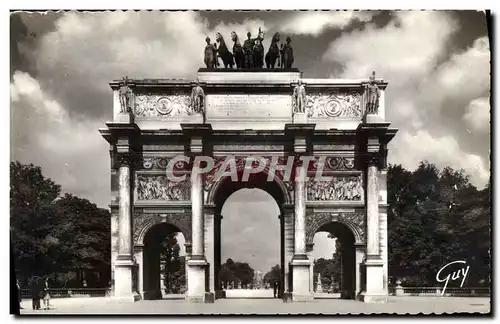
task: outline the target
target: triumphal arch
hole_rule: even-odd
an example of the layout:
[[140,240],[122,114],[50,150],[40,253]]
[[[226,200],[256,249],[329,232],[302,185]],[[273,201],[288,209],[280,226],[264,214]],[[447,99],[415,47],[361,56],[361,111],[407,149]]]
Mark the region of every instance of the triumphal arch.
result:
[[[186,268],[187,286],[186,299],[197,302],[208,302],[224,297],[219,277],[221,209],[224,202],[231,194],[242,188],[259,188],[269,193],[277,202],[280,212],[281,243],[282,297],[288,301],[309,301],[313,299],[312,251],[314,234],[318,231],[329,231],[342,241],[343,272],[342,297],[369,302],[385,302],[388,296],[386,159],[388,143],[396,133],[385,117],[384,93],[387,83],[373,75],[361,80],[304,78],[300,71],[295,68],[239,70],[202,68],[193,80],[165,79],[126,79],[110,82],[113,93],[113,119],[100,132],[110,145],[113,294],[115,298],[129,300],[161,298],[160,288],[158,238],[173,230],[182,232],[186,241]],[[237,170],[236,176],[201,170],[208,168],[208,163],[196,165],[196,157],[211,157],[211,170],[224,165],[229,157],[234,161],[228,164]],[[259,170],[242,179],[246,170],[254,167]]]

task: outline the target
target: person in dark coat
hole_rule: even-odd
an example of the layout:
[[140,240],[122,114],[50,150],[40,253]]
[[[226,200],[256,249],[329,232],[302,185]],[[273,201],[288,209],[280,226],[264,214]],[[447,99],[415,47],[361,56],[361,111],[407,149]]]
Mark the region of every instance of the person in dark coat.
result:
[[18,303],[19,305],[19,309],[24,309],[21,306],[21,300],[22,302],[21,293],[21,286],[19,280],[16,280],[17,296]]
[[277,298],[278,296],[278,290],[279,286],[277,281],[275,280],[274,279],[273,286],[274,298]]
[[38,278],[33,278],[33,279],[31,282],[30,292],[32,299],[32,306],[33,310],[37,310],[40,309],[40,296],[39,298],[40,290],[40,284]]

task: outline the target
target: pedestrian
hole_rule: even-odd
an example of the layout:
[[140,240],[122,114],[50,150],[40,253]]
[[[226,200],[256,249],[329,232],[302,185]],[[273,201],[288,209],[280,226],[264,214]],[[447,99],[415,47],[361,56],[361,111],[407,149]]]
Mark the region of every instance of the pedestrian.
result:
[[43,288],[43,296],[44,310],[48,310],[50,306],[50,297],[49,290],[49,286],[48,282],[49,280],[48,276],[45,280]]
[[32,300],[32,306],[33,310],[38,310],[39,308],[39,303],[38,305],[39,299],[39,292],[40,294],[39,287],[38,277],[33,277],[30,284],[30,292]]
[[273,283],[273,288],[274,298],[277,298],[278,288],[278,283],[275,279]]
[[21,286],[19,280],[16,280],[17,291],[17,295],[18,299],[19,309],[24,309],[21,306]]

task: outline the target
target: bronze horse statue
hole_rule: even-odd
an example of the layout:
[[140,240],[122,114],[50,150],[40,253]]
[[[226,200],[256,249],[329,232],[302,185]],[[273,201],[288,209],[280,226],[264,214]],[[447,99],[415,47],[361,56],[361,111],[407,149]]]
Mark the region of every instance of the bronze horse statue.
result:
[[264,64],[264,45],[263,47],[264,31],[263,33],[259,27],[259,32],[257,38],[254,39],[254,67],[258,68],[262,68]]
[[228,49],[226,45],[223,36],[218,31],[216,34],[216,40],[218,44],[219,42],[219,46],[217,50],[218,55],[222,60],[225,68],[232,68],[234,63],[233,62],[233,55]]
[[237,34],[233,31],[232,33],[231,31],[231,38],[234,43],[233,48],[233,55],[235,63],[237,68],[243,68],[244,64],[244,55],[242,46],[240,42]]
[[[280,55],[280,50],[278,46],[278,42],[280,41],[280,33],[276,32],[273,37],[268,51],[265,57],[265,61],[267,69],[268,68],[274,68],[276,62]],[[279,67],[280,63],[278,60],[278,65]]]

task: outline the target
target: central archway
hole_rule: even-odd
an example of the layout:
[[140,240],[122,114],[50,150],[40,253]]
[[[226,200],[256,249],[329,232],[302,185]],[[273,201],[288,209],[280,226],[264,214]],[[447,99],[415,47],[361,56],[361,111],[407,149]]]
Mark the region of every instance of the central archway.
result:
[[270,195],[275,201],[278,208],[279,225],[279,242],[280,258],[279,263],[281,272],[280,276],[278,297],[282,297],[285,285],[285,254],[283,241],[284,235],[283,212],[283,205],[290,202],[290,196],[285,185],[281,179],[276,178],[268,182],[268,173],[265,171],[255,174],[251,174],[248,181],[241,181],[242,175],[242,170],[238,169],[238,181],[234,181],[228,176],[222,178],[215,183],[208,195],[208,200],[215,207],[214,230],[214,286],[216,294],[216,298],[225,298],[225,295],[221,280],[221,270],[222,260],[221,255],[222,215],[222,209],[225,203],[231,195],[242,189],[259,189]]

